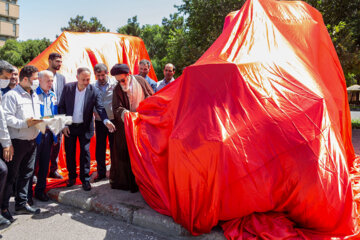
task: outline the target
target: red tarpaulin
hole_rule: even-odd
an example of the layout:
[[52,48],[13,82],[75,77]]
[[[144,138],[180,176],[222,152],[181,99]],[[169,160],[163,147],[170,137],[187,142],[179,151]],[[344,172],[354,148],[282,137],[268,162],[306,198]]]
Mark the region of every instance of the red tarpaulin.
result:
[[[110,70],[113,65],[120,63],[125,63],[129,65],[131,74],[138,74],[138,67],[140,60],[145,59],[150,60],[143,41],[137,37],[113,33],[85,33],[63,32],[53,43],[38,56],[27,65],[36,66],[40,71],[48,68],[48,57],[51,52],[56,52],[62,55],[63,64],[59,72],[65,76],[67,83],[76,81],[76,72],[78,67],[88,67],[91,72],[91,82],[95,81],[93,67],[98,63],[104,63]],[[63,176],[67,176],[65,153],[62,143],[60,151],[58,164],[59,171]],[[93,137],[90,144],[91,160],[91,172],[96,171],[95,150],[95,137]],[[65,186],[65,180],[47,178],[47,190],[56,187]],[[152,67],[148,76],[156,81],[158,80]],[[77,149],[77,166],[79,166],[79,149]],[[106,157],[108,165],[110,163],[109,152]]]
[[342,239],[357,234],[357,219],[349,172],[355,158],[354,151],[351,141],[351,123],[344,76],[336,53],[320,13],[306,3],[298,1],[248,0],[239,12],[235,13],[227,20],[223,33],[201,58],[194,65],[188,66],[177,80],[140,104],[137,113],[126,114],[125,126],[132,167],[142,194],[147,203],[158,212],[171,216],[194,235],[208,232],[221,221],[227,239],[328,239],[335,237]]

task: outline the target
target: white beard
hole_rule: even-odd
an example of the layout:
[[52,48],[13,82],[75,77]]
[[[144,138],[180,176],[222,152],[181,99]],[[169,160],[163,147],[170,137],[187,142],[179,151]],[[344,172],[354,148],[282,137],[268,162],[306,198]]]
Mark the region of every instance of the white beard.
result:
[[129,79],[125,85],[121,84],[120,85],[122,89],[124,92],[128,92],[130,88],[130,83],[131,79]]
[[122,85],[121,86],[121,87],[124,92],[128,92],[129,90],[129,86],[130,88],[129,84],[124,85],[126,86]]

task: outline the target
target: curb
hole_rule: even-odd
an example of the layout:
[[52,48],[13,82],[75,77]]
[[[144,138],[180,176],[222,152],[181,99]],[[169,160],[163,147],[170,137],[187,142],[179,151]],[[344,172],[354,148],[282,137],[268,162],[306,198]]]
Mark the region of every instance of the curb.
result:
[[106,215],[110,215],[119,220],[157,233],[174,238],[180,239],[213,240],[226,240],[221,229],[217,227],[214,228],[212,232],[197,237],[191,236],[189,232],[180,225],[174,222],[172,218],[158,213],[148,206],[143,199],[140,193],[132,193],[125,191],[111,189],[108,181],[101,181],[96,183],[92,183],[92,190],[87,192],[82,190],[81,185],[70,187],[72,188],[58,188],[52,189],[48,192],[48,196],[57,202],[75,207],[88,211],[92,211]]

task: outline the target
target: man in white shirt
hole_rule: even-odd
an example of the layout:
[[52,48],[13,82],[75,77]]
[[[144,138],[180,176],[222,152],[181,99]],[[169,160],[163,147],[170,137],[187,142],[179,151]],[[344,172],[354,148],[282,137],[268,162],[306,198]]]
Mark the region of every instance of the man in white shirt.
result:
[[32,207],[28,205],[28,188],[29,180],[33,173],[34,169],[36,150],[36,143],[35,139],[39,132],[34,125],[40,122],[40,106],[38,96],[32,89],[35,81],[38,81],[38,71],[36,67],[32,66],[25,66],[20,72],[20,82],[14,89],[5,94],[2,103],[7,125],[14,149],[14,153],[13,160],[6,163],[8,168],[8,175],[5,187],[3,200],[1,206],[1,214],[10,221],[14,221],[9,211],[9,201],[16,179],[15,196],[15,212],[18,214],[36,214],[40,213],[40,209]]
[[65,147],[67,168],[69,172],[69,178],[67,182],[68,187],[75,185],[77,175],[76,170],[76,162],[75,158],[76,154],[76,145],[77,139],[79,139],[80,147],[80,179],[82,182],[82,186],[85,191],[91,191],[90,178],[90,151],[89,153],[90,140],[94,133],[93,111],[95,106],[95,108],[101,119],[110,132],[115,132],[115,125],[109,120],[101,99],[101,96],[98,91],[94,86],[89,84],[91,73],[89,69],[84,67],[82,67],[77,70],[77,82],[69,83],[65,85],[58,108],[60,114],[65,114],[68,116],[72,116],[73,120],[72,124],[64,129],[63,133],[65,137]]
[[173,77],[175,73],[175,66],[173,64],[169,63],[165,65],[164,70],[164,79],[160,81],[157,83],[157,87],[156,92],[160,90],[164,87],[170,83],[174,81],[174,79]]

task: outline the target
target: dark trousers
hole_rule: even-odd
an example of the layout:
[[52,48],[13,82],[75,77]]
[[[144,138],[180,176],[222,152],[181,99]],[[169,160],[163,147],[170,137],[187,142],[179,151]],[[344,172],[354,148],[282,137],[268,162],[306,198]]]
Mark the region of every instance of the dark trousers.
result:
[[114,137],[113,133],[110,133],[107,127],[106,127],[102,121],[95,121],[96,139],[96,154],[97,168],[98,176],[106,176],[106,165],[105,161],[106,157],[106,140],[108,136],[109,141],[110,149],[112,149],[114,138]]
[[[35,189],[35,194],[40,194],[44,192],[46,187],[46,180],[49,168],[51,148],[53,144],[53,133],[49,130],[47,128],[46,133],[42,135],[41,142],[37,145],[36,162],[35,164],[37,171],[34,171],[33,177],[35,174],[37,177],[37,183]],[[33,182],[33,178],[32,176],[29,183],[28,198],[32,197],[33,193],[32,188]]]
[[3,155],[3,153],[1,145],[0,146],[0,178],[0,204],[2,203],[4,188],[6,183],[7,173],[8,175],[8,170],[5,162],[1,159]]
[[12,139],[12,143],[14,148],[14,153],[13,160],[9,162],[5,162],[8,168],[8,173],[6,182],[4,192],[3,200],[1,205],[1,209],[8,209],[9,205],[9,200],[11,196],[13,190],[13,186],[16,179],[15,196],[15,206],[18,207],[25,205],[27,201],[29,181],[33,173],[34,169],[36,153],[36,144],[35,140],[28,140]]
[[66,163],[69,174],[69,179],[76,179],[77,176],[76,171],[76,147],[77,139],[79,139],[80,147],[80,180],[83,182],[90,180],[90,153],[89,149],[90,143],[90,139],[85,138],[85,133],[84,124],[73,124],[69,126],[70,132],[69,137],[64,136],[65,140]]
[[62,139],[62,134],[60,133],[58,137],[58,141],[57,143],[52,145],[51,147],[50,160],[50,173],[53,173],[57,171],[58,167],[58,157],[60,149],[60,147]]

